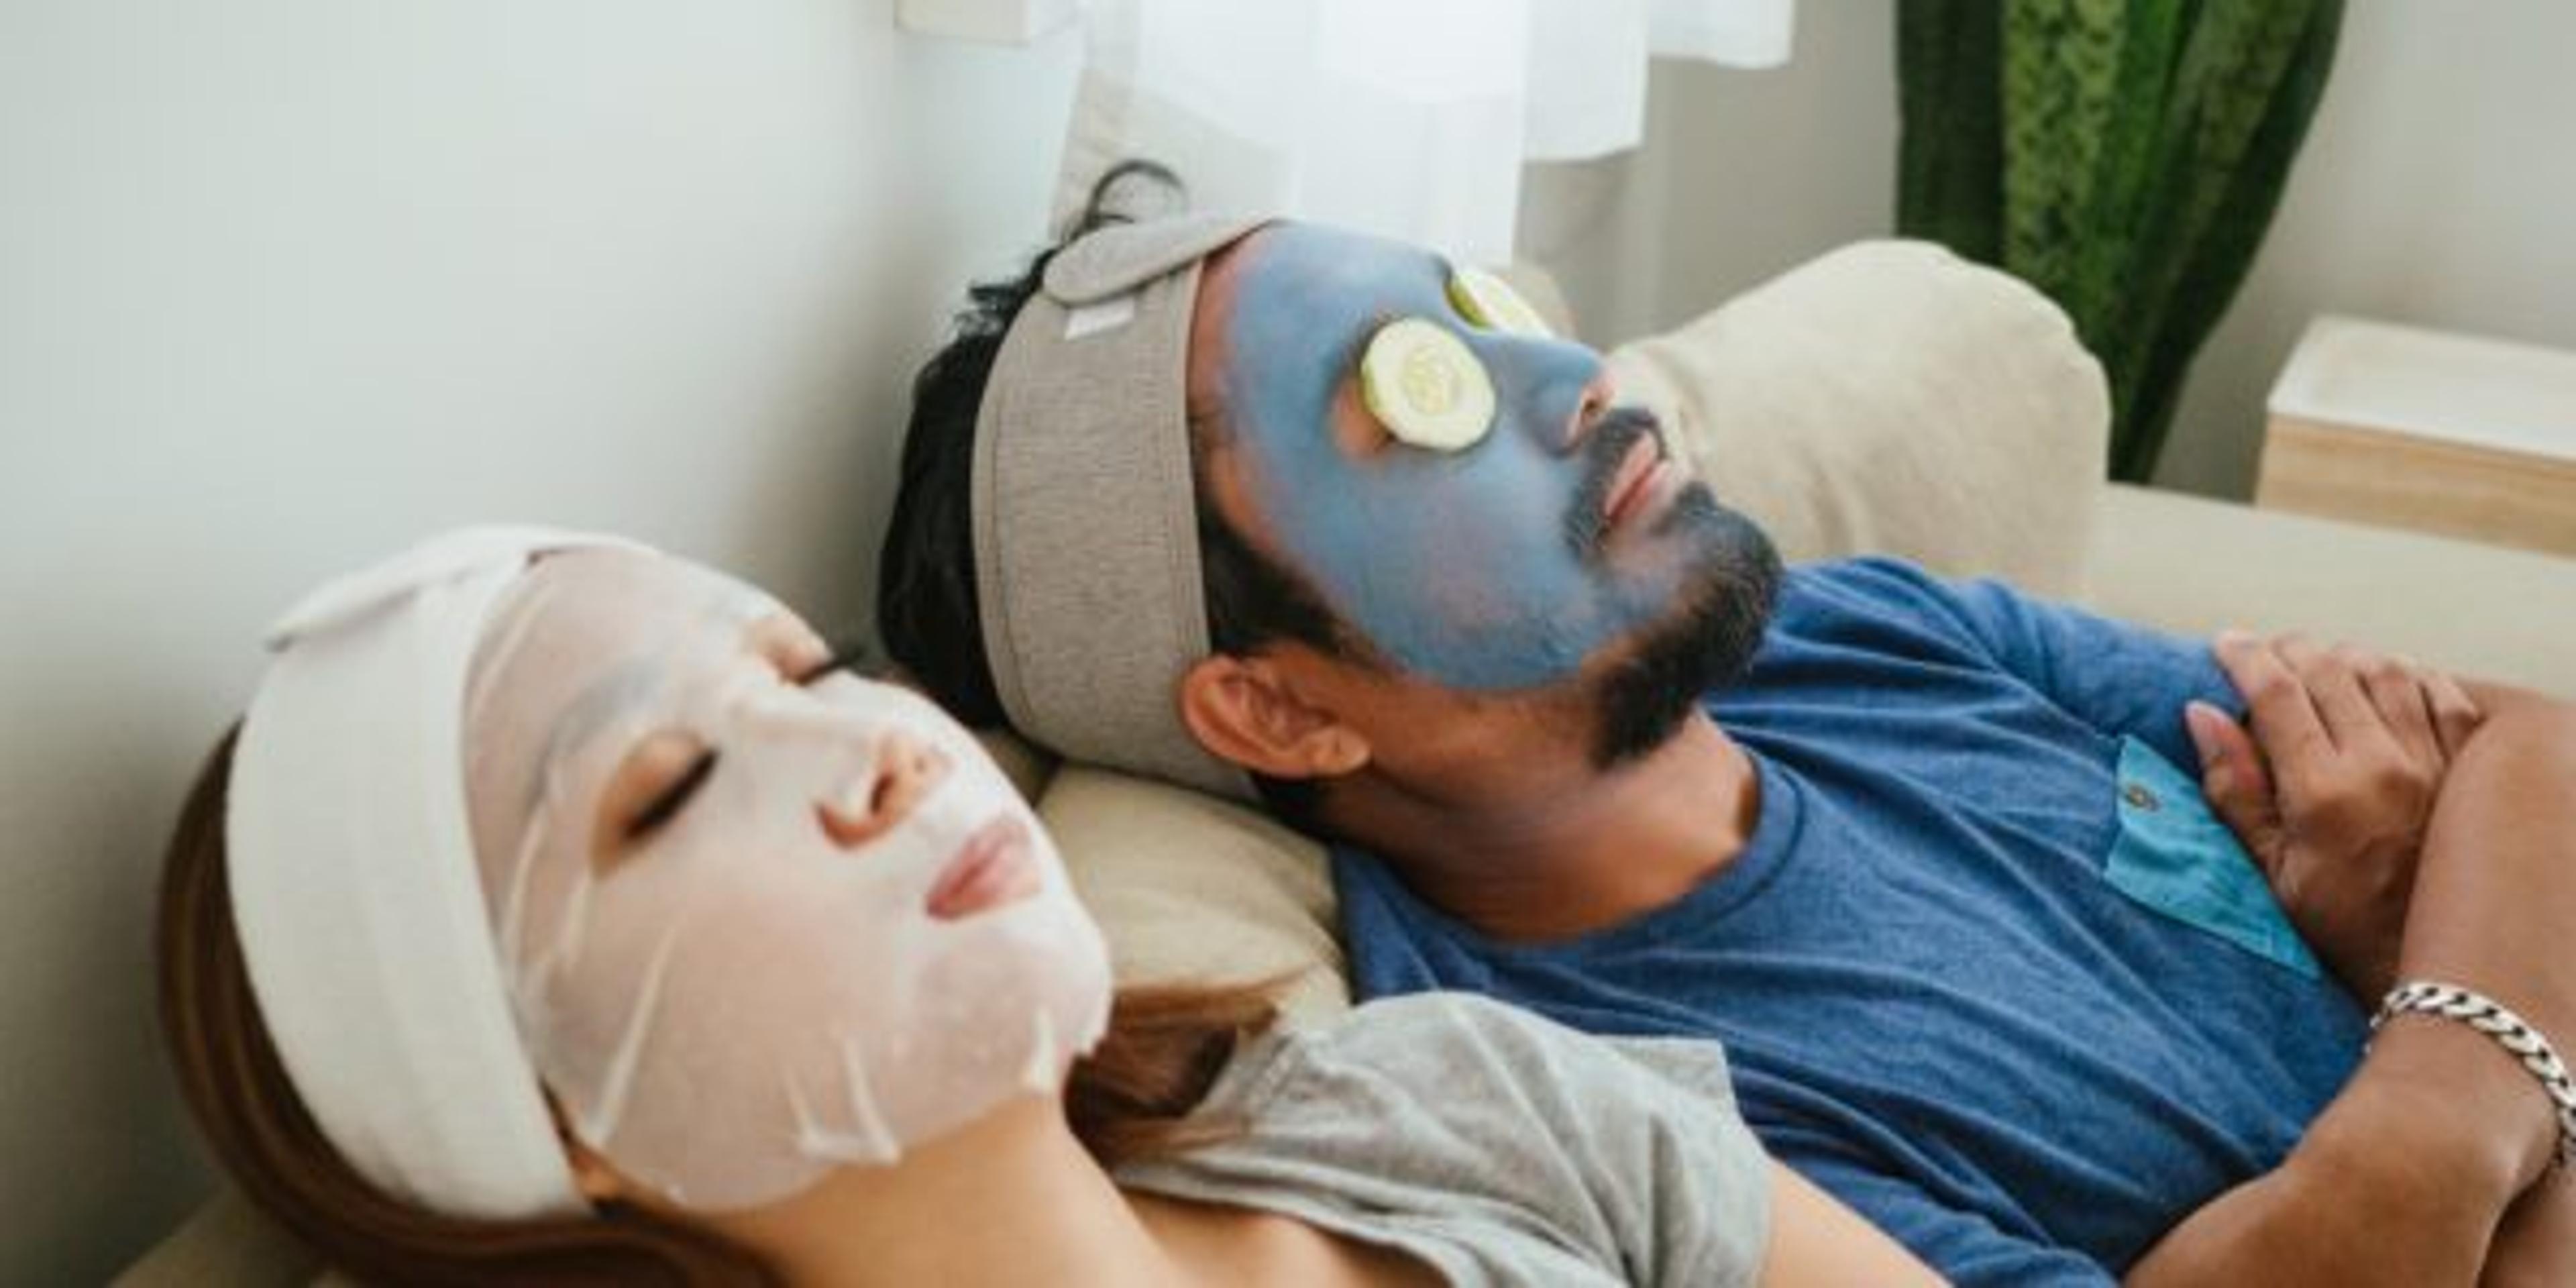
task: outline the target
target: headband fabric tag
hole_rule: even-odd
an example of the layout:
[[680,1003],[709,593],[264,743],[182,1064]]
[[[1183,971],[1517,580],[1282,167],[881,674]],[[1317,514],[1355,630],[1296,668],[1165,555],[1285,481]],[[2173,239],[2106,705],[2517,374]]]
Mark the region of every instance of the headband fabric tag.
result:
[[1132,294],[1074,308],[1067,316],[1063,337],[1070,342],[1124,326],[1134,319],[1136,307]]

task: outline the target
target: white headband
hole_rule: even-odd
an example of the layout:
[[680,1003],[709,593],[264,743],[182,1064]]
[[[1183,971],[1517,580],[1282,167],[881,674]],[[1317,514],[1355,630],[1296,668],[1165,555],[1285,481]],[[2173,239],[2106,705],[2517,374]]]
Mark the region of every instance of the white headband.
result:
[[226,837],[232,910],[255,999],[293,1086],[326,1137],[362,1176],[388,1192],[448,1216],[504,1219],[586,1212],[511,1014],[480,884],[468,820],[461,724],[468,671],[486,615],[537,553],[633,542],[537,528],[487,527],[454,531],[315,589],[272,626],[266,643],[276,653],[242,726],[231,772]]

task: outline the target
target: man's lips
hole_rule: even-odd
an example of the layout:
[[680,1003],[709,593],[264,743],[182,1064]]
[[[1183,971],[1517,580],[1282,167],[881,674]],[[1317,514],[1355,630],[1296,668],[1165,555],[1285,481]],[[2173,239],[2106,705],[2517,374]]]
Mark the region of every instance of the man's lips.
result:
[[1604,531],[1615,528],[1658,491],[1657,486],[1669,471],[1669,463],[1664,457],[1656,438],[1649,433],[1639,437],[1626,451],[1605,495],[1602,518]]
[[1659,424],[1650,410],[1616,406],[1598,415],[1582,437],[1583,475],[1565,513],[1565,537],[1576,556],[1587,561],[1597,558],[1615,523],[1642,512],[1645,506],[1676,494],[1685,474],[1665,450]]
[[1037,893],[1043,884],[1026,823],[1014,815],[1000,815],[975,830],[943,869],[925,899],[928,912],[937,919],[953,920],[1014,902]]

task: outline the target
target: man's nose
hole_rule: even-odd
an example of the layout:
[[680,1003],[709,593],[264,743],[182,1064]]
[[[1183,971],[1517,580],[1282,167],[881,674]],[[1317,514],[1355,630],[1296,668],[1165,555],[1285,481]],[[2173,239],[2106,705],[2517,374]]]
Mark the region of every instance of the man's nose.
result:
[[875,759],[866,771],[852,775],[831,797],[816,803],[817,818],[827,837],[838,846],[849,849],[866,843],[896,828],[942,781],[951,767],[947,756],[928,741],[900,730],[887,730],[878,737]]
[[1582,389],[1573,412],[1564,428],[1558,449],[1565,453],[1572,453],[1599,420],[1615,403],[1616,390],[1605,362],[1596,359],[1591,377]]
[[1556,337],[1486,333],[1470,340],[1494,380],[1498,398],[1507,406],[1518,407],[1517,431],[1548,453],[1572,455],[1606,412],[1616,404],[1617,390],[1603,355],[1585,345]]

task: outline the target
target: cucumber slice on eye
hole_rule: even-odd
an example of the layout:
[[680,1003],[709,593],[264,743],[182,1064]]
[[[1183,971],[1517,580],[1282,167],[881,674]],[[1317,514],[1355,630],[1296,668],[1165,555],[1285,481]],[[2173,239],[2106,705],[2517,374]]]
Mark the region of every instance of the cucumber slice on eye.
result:
[[1368,409],[1397,441],[1432,450],[1454,452],[1472,445],[1490,431],[1497,405],[1490,377],[1472,351],[1453,333],[1425,319],[1405,318],[1384,325],[1370,340],[1361,363],[1361,393]]
[[1452,302],[1468,320],[1478,325],[1513,334],[1552,338],[1554,333],[1534,307],[1501,277],[1480,269],[1462,266],[1455,269],[1449,279],[1448,292]]

